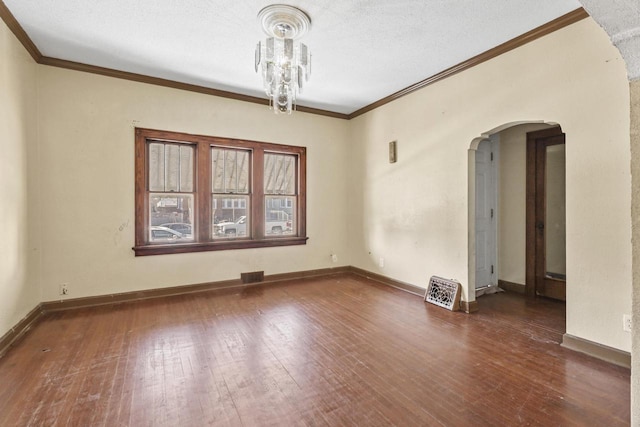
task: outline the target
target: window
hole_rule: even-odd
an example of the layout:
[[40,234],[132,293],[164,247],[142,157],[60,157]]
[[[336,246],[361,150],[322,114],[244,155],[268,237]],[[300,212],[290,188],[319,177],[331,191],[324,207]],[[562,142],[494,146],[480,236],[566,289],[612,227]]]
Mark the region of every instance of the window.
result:
[[135,252],[136,256],[203,251],[306,244],[306,148],[300,147],[143,129],[136,129],[136,209]]

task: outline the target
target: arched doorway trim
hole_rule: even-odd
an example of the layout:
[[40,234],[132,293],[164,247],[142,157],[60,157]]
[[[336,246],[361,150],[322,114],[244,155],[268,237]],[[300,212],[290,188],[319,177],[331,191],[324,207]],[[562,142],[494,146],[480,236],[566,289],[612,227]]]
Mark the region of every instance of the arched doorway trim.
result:
[[559,126],[556,122],[541,120],[527,120],[523,121],[516,121],[503,124],[483,133],[479,136],[471,140],[468,152],[468,280],[463,291],[466,303],[464,306],[466,312],[472,312],[477,310],[477,304],[475,296],[476,270],[476,231],[475,227],[476,203],[475,181],[476,173],[476,153],[479,145],[482,141],[490,139],[494,135],[513,127],[525,124],[545,124],[551,126]]

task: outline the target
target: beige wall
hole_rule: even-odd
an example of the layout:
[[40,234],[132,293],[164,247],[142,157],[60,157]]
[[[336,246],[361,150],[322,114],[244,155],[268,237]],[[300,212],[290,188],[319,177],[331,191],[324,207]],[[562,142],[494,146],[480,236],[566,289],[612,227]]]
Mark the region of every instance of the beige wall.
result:
[[632,328],[633,340],[632,357],[631,402],[633,426],[640,426],[640,79],[630,83],[631,113],[631,151],[632,155],[631,166],[633,180],[632,207],[633,229],[633,309]]
[[30,173],[33,169],[30,161],[36,159],[36,86],[37,66],[28,54],[2,21],[0,21],[0,200],[0,224],[2,224],[2,245],[0,245],[0,337],[19,321],[40,302],[40,292],[37,281],[38,261],[37,229],[34,215],[37,190],[33,184]]
[[[503,124],[537,120],[560,123],[567,136],[567,333],[627,351],[631,345],[630,335],[622,331],[622,315],[631,311],[631,260],[629,118],[629,93],[624,63],[602,29],[590,19],[586,19],[497,58],[372,111],[352,121],[351,170],[350,248],[353,265],[424,287],[432,274],[456,279],[468,286],[468,151],[472,140]],[[387,163],[387,142],[398,140],[398,164]],[[384,268],[377,266],[379,257],[385,257]]]
[[[347,248],[347,121],[300,113],[290,116],[276,115],[265,106],[258,105],[50,67],[40,68],[39,89],[40,181],[42,192],[42,242],[43,248],[42,275],[48,279],[43,284],[43,300],[59,300],[58,287],[61,282],[69,282],[70,298],[239,278],[241,272],[263,270],[268,274],[306,270],[350,264]],[[306,246],[252,249],[141,257],[135,257],[131,248],[134,243],[134,129],[141,127],[306,146],[308,150],[307,227],[309,240]],[[334,252],[340,261],[334,265],[329,256]]]
[[526,133],[550,127],[545,124],[526,124],[509,128],[499,133],[500,148],[499,163],[499,196],[498,251],[499,279],[524,286],[526,281]]

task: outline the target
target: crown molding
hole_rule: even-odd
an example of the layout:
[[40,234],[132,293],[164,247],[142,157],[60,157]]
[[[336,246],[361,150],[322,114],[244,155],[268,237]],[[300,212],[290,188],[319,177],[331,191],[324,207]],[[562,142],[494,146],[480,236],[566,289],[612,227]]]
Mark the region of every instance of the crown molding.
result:
[[504,43],[432,76],[362,108],[348,115],[348,120],[352,119],[372,110],[418,90],[476,66],[480,64],[524,45],[535,40],[586,18],[590,17],[584,8],[579,8]]
[[0,17],[33,58],[35,62],[40,63],[42,58],[42,54],[7,7],[2,0],[0,0]]
[[[558,18],[491,49],[410,86],[364,107],[350,114],[346,114],[303,106],[297,106],[297,111],[335,118],[349,120],[355,118],[383,105],[487,61],[588,17],[589,15],[584,8],[579,8]],[[268,99],[251,96],[160,78],[81,63],[44,56],[42,54],[4,3],[0,0],[0,17],[38,64],[51,66],[122,79],[193,92],[264,105],[268,105]]]
[[[160,78],[118,70],[81,63],[44,56],[43,55],[38,63],[44,65],[100,75],[138,82],[193,92],[263,105],[270,105],[267,99],[220,90],[202,86]],[[296,111],[343,119],[347,119],[347,115],[330,111],[301,106],[297,106]]]

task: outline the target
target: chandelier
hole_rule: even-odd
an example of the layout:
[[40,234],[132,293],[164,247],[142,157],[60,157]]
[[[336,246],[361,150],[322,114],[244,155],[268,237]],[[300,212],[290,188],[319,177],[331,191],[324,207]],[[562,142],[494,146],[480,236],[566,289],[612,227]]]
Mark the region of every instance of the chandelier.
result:
[[261,68],[265,93],[269,98],[269,105],[277,113],[285,113],[290,114],[295,109],[297,95],[302,91],[303,83],[309,79],[311,70],[311,53],[305,44],[294,41],[303,36],[309,28],[311,23],[309,17],[302,11],[294,7],[286,5],[270,5],[261,10],[258,14],[258,18],[261,22],[264,31],[268,36],[264,42],[258,42],[255,53],[255,71]]

